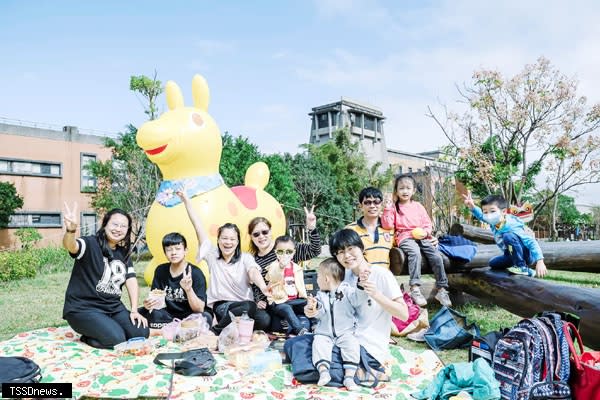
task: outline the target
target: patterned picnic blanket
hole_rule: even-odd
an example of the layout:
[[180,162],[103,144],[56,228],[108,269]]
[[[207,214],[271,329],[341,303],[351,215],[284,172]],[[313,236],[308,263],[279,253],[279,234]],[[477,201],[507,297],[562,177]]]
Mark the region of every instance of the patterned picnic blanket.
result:
[[[155,349],[154,355],[138,356],[117,356],[114,351],[94,349],[82,343],[76,333],[68,327],[43,329],[22,333],[0,344],[0,354],[7,356],[24,356],[32,359],[42,368],[43,382],[72,382],[73,398],[79,398],[83,396],[108,398],[167,397],[169,390],[170,369],[154,365],[153,358],[156,353],[181,351],[177,344],[171,343]],[[218,373],[212,377],[188,377],[174,375],[171,399],[214,399],[225,400],[248,399],[328,399],[333,398],[356,399],[411,399],[410,394],[427,386],[443,365],[431,350],[416,353],[391,345],[391,350],[395,360],[391,365],[391,382],[382,383],[375,389],[362,388],[354,393],[343,389],[300,384],[294,380],[288,364],[282,369],[254,376],[229,365],[223,355],[215,354]]]

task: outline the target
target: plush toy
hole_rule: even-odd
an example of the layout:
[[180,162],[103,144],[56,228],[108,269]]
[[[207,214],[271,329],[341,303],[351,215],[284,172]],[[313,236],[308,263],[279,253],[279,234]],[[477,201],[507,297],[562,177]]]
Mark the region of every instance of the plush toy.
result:
[[[185,107],[181,89],[172,81],[167,82],[165,89],[169,110],[155,120],[147,122],[139,128],[136,138],[138,144],[145,152],[150,161],[156,164],[162,173],[163,179],[147,217],[146,226],[146,236],[149,249],[153,257],[144,273],[145,281],[150,285],[156,266],[167,261],[161,245],[162,239],[167,233],[178,232],[186,237],[188,248],[187,259],[194,264],[198,246],[196,235],[185,209],[175,192],[180,189],[185,191],[203,222],[212,242],[216,245],[218,227],[228,222],[235,223],[241,231],[242,250],[248,251],[250,240],[247,230],[250,219],[259,216],[267,218],[272,224],[273,238],[285,233],[286,221],[281,205],[264,189],[270,178],[268,166],[263,161],[251,165],[246,172],[244,186],[230,188],[226,186],[219,172],[222,143],[220,131],[216,123],[208,113],[209,89],[205,79],[199,75],[195,75],[192,82],[193,107]],[[208,281],[206,265],[201,267]]]
[[520,218],[524,223],[528,222],[532,220],[534,215],[533,209],[533,205],[528,202],[524,202],[521,206],[515,205],[510,205],[508,212],[509,213]]

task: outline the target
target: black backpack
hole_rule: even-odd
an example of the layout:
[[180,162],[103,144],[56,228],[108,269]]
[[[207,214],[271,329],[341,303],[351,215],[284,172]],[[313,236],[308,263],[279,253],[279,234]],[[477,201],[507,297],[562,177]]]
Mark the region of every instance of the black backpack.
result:
[[[210,351],[206,348],[199,348],[186,351],[182,353],[161,353],[156,356],[154,360],[154,364],[172,368],[175,373],[187,376],[212,376],[216,374],[216,360]],[[173,360],[171,365],[163,363],[162,360]]]
[[492,363],[493,355],[496,344],[511,328],[504,328],[498,331],[493,331],[481,336],[474,336],[471,342],[471,345],[469,349],[468,360],[471,362],[478,358],[484,358],[491,367]]
[[[35,362],[30,359],[23,357],[0,357],[0,383],[38,383],[42,378],[41,369]],[[1,391],[1,385],[0,387],[0,393]]]

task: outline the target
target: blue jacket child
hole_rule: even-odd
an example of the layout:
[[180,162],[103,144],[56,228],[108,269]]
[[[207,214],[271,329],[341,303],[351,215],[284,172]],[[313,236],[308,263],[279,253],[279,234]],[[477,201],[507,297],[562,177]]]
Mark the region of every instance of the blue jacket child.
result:
[[[507,203],[503,197],[498,195],[490,195],[483,199],[481,203],[482,208],[476,207],[470,193],[463,195],[466,205],[470,208],[474,218],[489,224],[494,236],[495,242],[504,254],[491,258],[488,265],[494,269],[505,269],[514,274],[532,276],[536,275],[541,278],[546,274],[546,268],[543,258],[542,250],[530,231],[526,230],[524,223],[517,217],[506,213]],[[535,263],[535,272],[527,266]]]

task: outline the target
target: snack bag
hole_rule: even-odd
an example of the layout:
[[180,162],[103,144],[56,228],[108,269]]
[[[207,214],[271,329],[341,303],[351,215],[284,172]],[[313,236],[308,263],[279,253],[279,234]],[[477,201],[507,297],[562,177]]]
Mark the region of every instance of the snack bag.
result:
[[157,305],[152,309],[161,309],[166,307],[165,298],[166,294],[165,290],[157,289],[153,289],[153,290],[149,292],[148,297],[149,300],[158,300],[158,301]]
[[223,329],[221,333],[218,337],[218,348],[219,352],[224,353],[228,348],[237,344],[238,343],[239,335],[238,327],[236,321],[236,317],[231,313],[229,313],[232,322],[227,326]]

